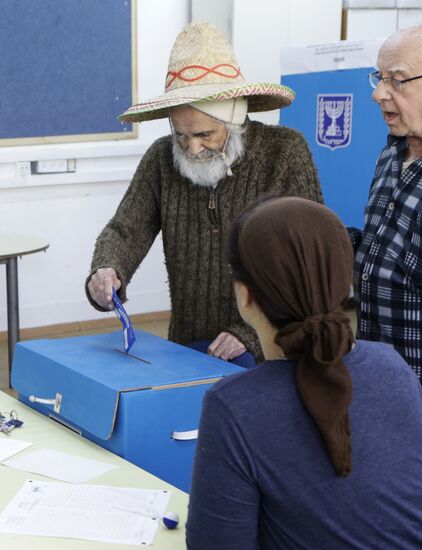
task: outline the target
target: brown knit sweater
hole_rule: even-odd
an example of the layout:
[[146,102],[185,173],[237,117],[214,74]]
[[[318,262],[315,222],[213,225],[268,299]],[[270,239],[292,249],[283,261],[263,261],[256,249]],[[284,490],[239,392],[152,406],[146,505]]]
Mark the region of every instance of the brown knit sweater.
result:
[[[246,205],[265,193],[299,196],[322,202],[322,196],[315,168],[307,145],[300,133],[285,127],[264,125],[258,122],[248,122],[245,137],[245,155],[232,167],[233,175],[220,181],[216,189],[195,186],[174,169],[170,135],[159,139],[151,146],[142,159],[130,185],[113,217],[98,237],[91,267],[91,274],[101,267],[114,267],[122,284],[119,294],[122,300],[126,300],[126,288],[161,228],[163,237],[165,260],[168,273],[172,311],[168,339],[184,344],[199,340],[213,340],[221,331],[228,331],[240,339],[258,360],[262,358],[259,342],[254,331],[243,323],[237,311],[226,258],[226,244],[232,220]],[[88,298],[95,308],[102,310],[90,297],[87,291]]]

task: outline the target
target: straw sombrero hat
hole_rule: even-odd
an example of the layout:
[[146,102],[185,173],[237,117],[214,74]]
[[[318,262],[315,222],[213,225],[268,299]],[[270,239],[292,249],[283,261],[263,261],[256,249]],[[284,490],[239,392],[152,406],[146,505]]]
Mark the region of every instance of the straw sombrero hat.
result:
[[199,101],[222,101],[238,97],[248,97],[248,112],[256,112],[272,110],[287,106],[294,100],[295,94],[291,88],[276,83],[246,83],[242,75],[231,46],[216,27],[206,22],[188,24],[179,34],[171,51],[164,94],[131,107],[118,117],[124,122],[139,122],[167,117],[169,108]]

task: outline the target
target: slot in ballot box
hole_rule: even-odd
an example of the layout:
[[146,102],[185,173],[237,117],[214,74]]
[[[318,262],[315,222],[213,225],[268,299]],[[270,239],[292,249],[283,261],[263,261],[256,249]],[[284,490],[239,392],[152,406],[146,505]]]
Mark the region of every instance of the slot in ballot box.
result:
[[179,345],[142,331],[136,330],[136,341],[127,355],[123,352],[123,332],[59,339],[48,339],[19,342],[16,347],[12,371],[12,385],[19,394],[19,400],[76,431],[96,443],[188,493],[202,402],[206,390],[220,378],[244,370],[240,367]]

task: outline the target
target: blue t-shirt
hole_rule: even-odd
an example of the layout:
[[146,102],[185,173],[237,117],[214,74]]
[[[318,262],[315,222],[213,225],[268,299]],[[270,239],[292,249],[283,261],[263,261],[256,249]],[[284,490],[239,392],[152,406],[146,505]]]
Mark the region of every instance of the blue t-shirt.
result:
[[422,388],[415,374],[391,346],[373,342],[358,341],[356,348],[344,358],[353,381],[353,401],[349,410],[351,428],[352,472],[348,478],[337,477],[329,458],[325,444],[313,421],[304,408],[295,386],[295,363],[291,361],[269,361],[252,370],[226,378],[213,386],[207,393],[204,401],[191,491],[187,529],[187,547],[196,550],[267,550],[278,549],[337,550],[342,549],[393,550],[422,548]]

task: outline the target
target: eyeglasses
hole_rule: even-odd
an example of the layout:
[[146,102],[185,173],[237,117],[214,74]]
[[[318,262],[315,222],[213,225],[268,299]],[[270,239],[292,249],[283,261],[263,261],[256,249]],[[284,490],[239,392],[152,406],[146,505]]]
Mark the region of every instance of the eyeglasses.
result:
[[397,79],[392,77],[382,77],[379,71],[374,71],[368,74],[369,81],[371,86],[375,89],[382,80],[387,88],[388,87],[396,92],[400,92],[403,84],[414,80],[421,79],[422,75],[409,78],[402,80]]

